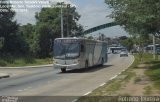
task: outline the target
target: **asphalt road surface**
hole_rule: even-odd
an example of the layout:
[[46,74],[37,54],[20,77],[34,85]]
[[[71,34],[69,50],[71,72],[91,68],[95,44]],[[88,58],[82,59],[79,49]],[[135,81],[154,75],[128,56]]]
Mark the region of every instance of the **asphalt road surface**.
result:
[[[40,68],[20,69],[0,69],[4,71],[4,72],[8,70],[17,71],[21,70],[29,72],[27,74],[23,74],[9,78],[4,79],[0,79],[0,96],[53,96],[60,97],[59,99],[65,101],[63,102],[67,102],[67,100],[65,99],[68,99],[68,102],[76,98],[74,97],[82,96],[86,94],[95,89],[105,82],[112,78],[123,70],[127,68],[133,61],[133,57],[129,55],[128,57],[119,57],[119,54],[109,54],[108,62],[102,67],[96,67],[85,69],[74,70],[70,70],[65,73],[61,73],[61,69],[55,69],[51,67],[44,68]],[[66,98],[67,97],[71,97],[70,98]],[[46,97],[42,98],[45,99],[45,98]]]

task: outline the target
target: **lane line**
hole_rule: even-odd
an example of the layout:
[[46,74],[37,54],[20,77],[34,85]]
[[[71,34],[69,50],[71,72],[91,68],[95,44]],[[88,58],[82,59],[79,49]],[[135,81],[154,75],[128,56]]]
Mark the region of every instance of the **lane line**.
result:
[[103,83],[99,86],[103,86],[107,83]]
[[115,75],[115,76],[110,78],[109,80],[112,80],[118,76],[119,75]]
[[92,91],[88,92],[85,94],[83,95],[85,96],[91,93],[91,92]]
[[71,101],[71,102],[75,102],[79,99],[73,99],[75,100]]

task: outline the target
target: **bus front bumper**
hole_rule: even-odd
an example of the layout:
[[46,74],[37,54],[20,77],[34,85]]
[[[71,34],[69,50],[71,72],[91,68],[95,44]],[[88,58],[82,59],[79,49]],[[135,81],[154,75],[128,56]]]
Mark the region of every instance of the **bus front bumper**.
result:
[[54,64],[54,68],[57,69],[65,68],[68,69],[76,69],[80,68],[80,64],[78,63],[74,64],[65,65],[59,64]]

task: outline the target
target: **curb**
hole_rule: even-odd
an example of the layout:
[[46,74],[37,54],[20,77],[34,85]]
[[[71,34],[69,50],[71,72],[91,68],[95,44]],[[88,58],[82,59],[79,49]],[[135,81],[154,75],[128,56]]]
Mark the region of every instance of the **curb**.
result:
[[16,68],[14,69],[25,68],[34,68],[47,67],[52,67],[54,65],[52,64],[47,64],[49,65],[44,65],[32,66],[27,66],[15,67],[0,67],[0,69],[13,69]]
[[10,77],[10,75],[5,73],[0,73],[0,80],[2,78],[6,78]]

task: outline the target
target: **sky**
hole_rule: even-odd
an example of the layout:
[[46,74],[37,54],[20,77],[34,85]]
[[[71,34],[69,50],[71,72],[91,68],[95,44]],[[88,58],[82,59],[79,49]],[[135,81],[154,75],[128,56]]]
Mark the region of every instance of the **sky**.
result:
[[[85,30],[96,26],[111,22],[114,20],[107,17],[107,16],[111,14],[112,10],[105,4],[104,0],[51,0],[49,1],[56,2],[65,2],[77,7],[77,11],[81,16],[79,23],[83,25]],[[15,19],[17,19],[17,22],[23,24],[31,23],[34,24],[35,22],[35,12],[39,12],[41,10],[39,9],[33,9],[26,12],[17,12]],[[90,34],[94,36],[100,35],[98,34],[101,33],[102,33],[106,35],[106,37],[125,36],[123,35],[128,36],[128,35],[124,30],[124,29],[119,26],[116,26],[112,27],[97,31],[93,33]],[[89,34],[88,36],[90,36]]]

